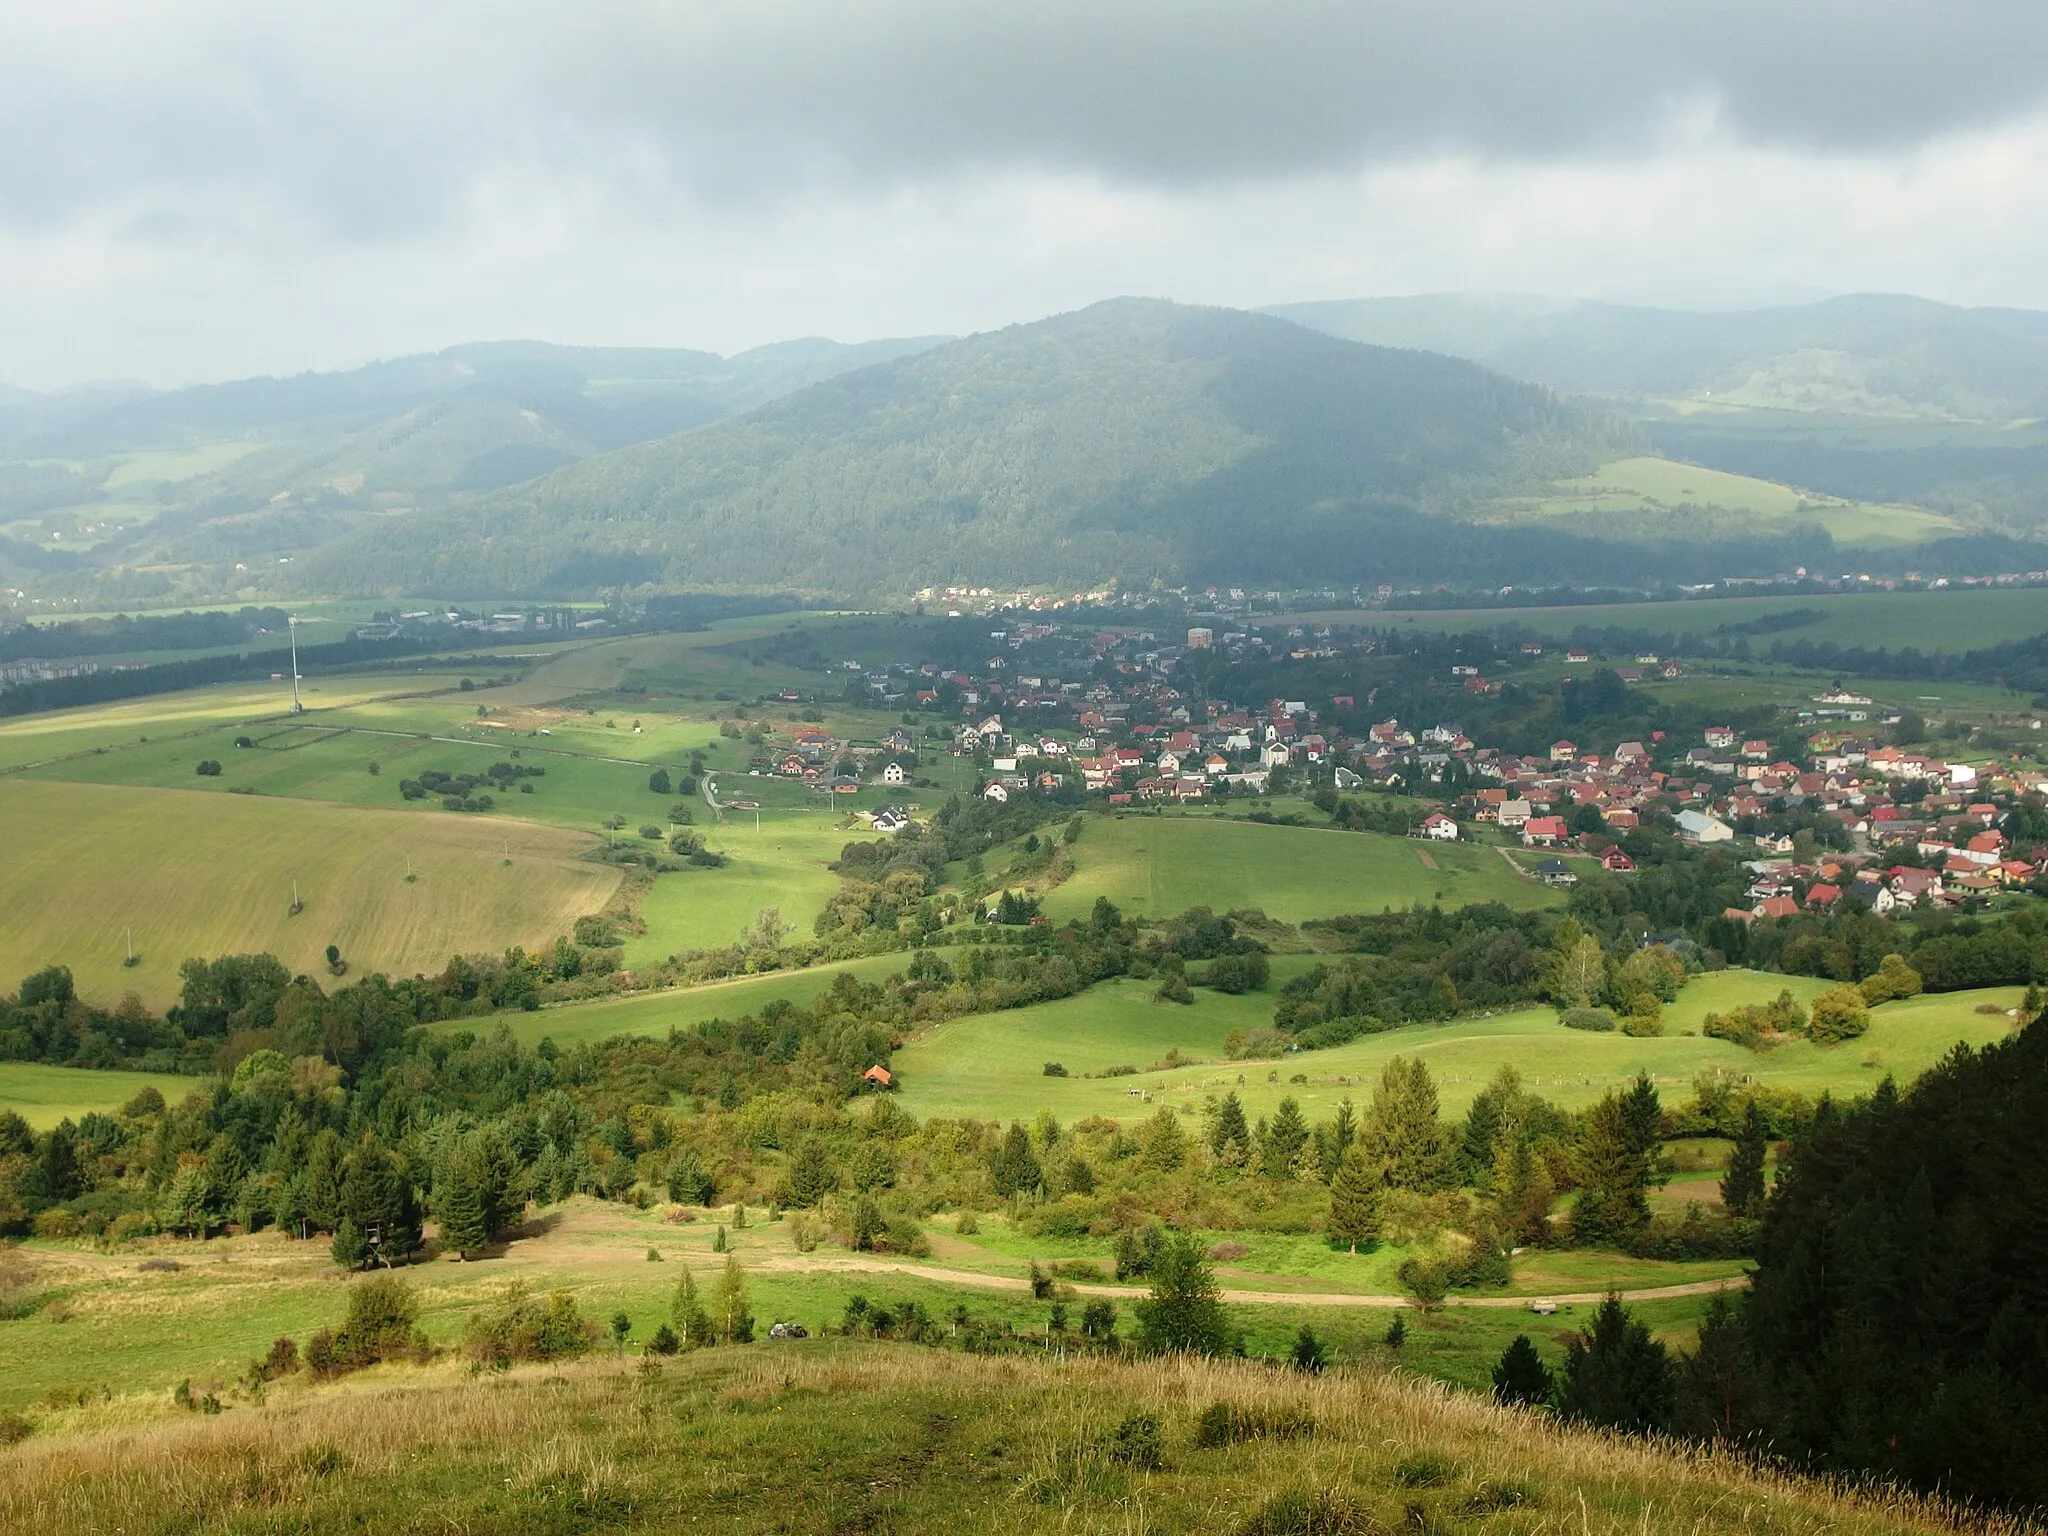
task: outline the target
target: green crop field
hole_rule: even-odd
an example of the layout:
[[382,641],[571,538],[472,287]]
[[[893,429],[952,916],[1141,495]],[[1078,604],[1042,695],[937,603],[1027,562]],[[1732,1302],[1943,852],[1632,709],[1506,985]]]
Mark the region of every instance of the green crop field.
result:
[[36,1063],[0,1062],[0,1110],[16,1111],[36,1130],[48,1129],[66,1118],[76,1119],[90,1112],[113,1113],[145,1087],[155,1087],[171,1105],[204,1085],[196,1078],[135,1072],[77,1069]]
[[[896,1053],[906,1106],[919,1112],[1011,1120],[1049,1109],[1065,1120],[1093,1114],[1132,1122],[1164,1104],[1200,1108],[1205,1099],[1235,1089],[1252,1115],[1269,1113],[1284,1094],[1295,1096],[1311,1119],[1326,1117],[1343,1098],[1363,1103],[1385,1062],[1399,1054],[1428,1062],[1446,1113],[1458,1113],[1503,1064],[1515,1066],[1529,1088],[1567,1107],[1579,1107],[1647,1071],[1669,1095],[1688,1097],[1693,1076],[1713,1067],[1809,1095],[1867,1093],[1887,1072],[1908,1083],[1960,1040],[1977,1045],[2004,1038],[2019,989],[1946,994],[1894,1002],[1873,1010],[1869,1033],[1860,1040],[1824,1049],[1799,1040],[1764,1054],[1682,1031],[1696,1028],[1707,1012],[1775,996],[1782,986],[1808,998],[1829,983],[1737,970],[1697,978],[1667,1012],[1667,1034],[1649,1039],[1565,1030],[1548,1007],[1402,1028],[1336,1048],[1265,1061],[1230,1062],[1221,1057],[1222,1042],[1232,1029],[1270,1025],[1274,986],[1310,960],[1279,956],[1269,991],[1229,997],[1198,990],[1193,1007],[1152,1002],[1150,985],[1129,979],[1106,983],[1076,998],[937,1024]],[[1138,1067],[1137,1075],[1085,1079],[1082,1074],[1122,1066]],[[1174,1048],[1191,1064],[1148,1071]],[[1067,1078],[1042,1075],[1048,1060],[1066,1066]],[[1978,1013],[1986,1002],[2002,1011]]]
[[1779,483],[1649,456],[1612,461],[1590,476],[1559,482],[1545,495],[1501,502],[1500,507],[1511,514],[1567,519],[1591,513],[1666,513],[1680,518],[1697,509],[1711,507],[1751,513],[1772,523],[1811,522],[1823,525],[1839,544],[1854,545],[1920,542],[1956,531],[1952,521],[1928,510],[1906,505],[1865,503],[1804,492]]
[[[0,976],[15,977],[49,963],[69,965],[86,995],[110,1002],[130,988],[156,1006],[175,999],[179,963],[193,955],[270,951],[297,971],[321,975],[324,946],[335,942],[357,971],[437,971],[453,953],[543,945],[604,904],[620,879],[617,869],[578,860],[590,838],[498,818],[361,810],[270,798],[176,790],[51,783],[0,778],[0,818],[9,828],[7,856],[0,864]],[[129,932],[141,963],[123,966]],[[288,913],[295,880],[305,910]]]
[[1283,921],[1441,902],[1452,907],[1493,900],[1524,909],[1554,904],[1555,892],[1517,877],[1492,848],[1469,844],[1444,844],[1372,834],[1271,826],[1205,816],[1090,818],[1082,838],[1073,848],[1077,873],[1048,895],[1044,911],[1056,921],[1085,915],[1097,897],[1106,896],[1131,916],[1167,917],[1201,904],[1218,911],[1255,907]]
[[1410,611],[1336,610],[1294,616],[1321,623],[1411,626],[1444,631],[1468,631],[1510,624],[1562,639],[1581,626],[1636,628],[1662,632],[1711,634],[1716,628],[1803,609],[1822,615],[1813,623],[1765,637],[1763,641],[1809,639],[1842,645],[1960,651],[2048,633],[2048,589],[2012,588],[1724,598],[1622,604]]

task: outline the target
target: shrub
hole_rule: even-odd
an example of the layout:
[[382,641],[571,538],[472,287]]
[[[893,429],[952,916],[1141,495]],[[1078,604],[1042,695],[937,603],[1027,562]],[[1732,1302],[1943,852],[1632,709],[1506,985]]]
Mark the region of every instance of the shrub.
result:
[[1357,1536],[1384,1528],[1369,1514],[1350,1503],[1342,1494],[1326,1490],[1310,1494],[1291,1490],[1272,1499],[1243,1524],[1235,1528],[1235,1536]]
[[1922,976],[1897,953],[1884,956],[1878,971],[1863,980],[1858,989],[1865,1002],[1872,1006],[1895,999],[1918,995],[1922,990]]
[[1068,1076],[1068,1071],[1062,1063],[1056,1062],[1046,1062],[1043,1067],[1043,1075],[1049,1077],[1064,1078]]
[[350,1285],[348,1311],[338,1329],[318,1331],[306,1345],[305,1360],[318,1376],[331,1376],[403,1356],[423,1357],[428,1347],[417,1326],[417,1299],[407,1284],[390,1275],[377,1275]]
[[1612,1032],[1617,1028],[1615,1016],[1606,1008],[1575,1007],[1561,1010],[1559,1017],[1565,1028],[1593,1032]]
[[1836,1044],[1862,1035],[1868,1027],[1868,1007],[1863,994],[1856,986],[1845,984],[1822,994],[1814,1000],[1807,1029],[1808,1038],[1817,1044]]
[[551,1292],[544,1300],[530,1296],[521,1282],[509,1282],[496,1305],[471,1320],[465,1339],[472,1358],[502,1370],[515,1361],[568,1358],[586,1353],[596,1342],[598,1329],[580,1314],[572,1294],[563,1290]]
[[658,1356],[671,1356],[677,1354],[680,1348],[680,1341],[670,1325],[665,1322],[658,1326],[647,1342],[645,1349],[646,1354]]
[[1803,1031],[1806,1026],[1806,1012],[1786,988],[1771,1003],[1741,1005],[1723,1014],[1708,1014],[1703,1023],[1703,1034],[1760,1051],[1772,1048],[1788,1036]]
[[0,1413],[0,1446],[11,1446],[25,1440],[33,1431],[33,1427],[28,1419],[17,1413]]
[[1202,1449],[1214,1449],[1257,1440],[1289,1441],[1308,1438],[1315,1433],[1314,1416],[1296,1409],[1260,1407],[1218,1401],[1205,1409],[1196,1423],[1196,1446]]
[[1132,1414],[1125,1418],[1104,1438],[1103,1451],[1110,1460],[1142,1470],[1158,1470],[1164,1463],[1164,1437],[1161,1422],[1157,1416],[1149,1414]]
[[222,775],[222,765],[218,760],[206,759],[199,762],[196,767],[196,775],[210,777]]

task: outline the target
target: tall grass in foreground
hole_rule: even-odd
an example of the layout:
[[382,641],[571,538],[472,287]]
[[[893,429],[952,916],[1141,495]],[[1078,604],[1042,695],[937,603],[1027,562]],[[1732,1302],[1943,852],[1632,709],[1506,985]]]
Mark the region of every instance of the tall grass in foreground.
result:
[[[986,1359],[910,1347],[816,1342],[703,1352],[664,1364],[616,1357],[470,1377],[454,1366],[383,1368],[335,1387],[274,1389],[264,1407],[123,1422],[98,1409],[48,1421],[0,1457],[0,1530],[27,1532],[559,1532],[637,1530],[1318,1533],[1395,1530],[1508,1533],[1868,1533],[1949,1528],[1955,1512],[1909,1495],[1839,1488],[1758,1471],[1730,1457],[1579,1433],[1428,1384],[1359,1371],[1309,1378],[1237,1362]],[[2002,1534],[2022,1527],[1993,1519],[1977,1528]]]

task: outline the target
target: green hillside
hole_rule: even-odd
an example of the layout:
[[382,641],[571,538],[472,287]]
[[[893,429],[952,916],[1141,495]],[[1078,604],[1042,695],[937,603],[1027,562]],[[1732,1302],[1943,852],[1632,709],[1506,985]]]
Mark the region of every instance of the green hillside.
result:
[[1120,299],[1032,325],[1011,327],[834,379],[740,417],[574,466],[474,508],[374,524],[312,561],[312,578],[335,589],[394,583],[426,591],[460,578],[510,591],[546,589],[573,557],[608,552],[631,579],[903,589],[937,581],[1090,581],[1109,575],[1288,577],[1302,570],[1444,563],[1447,532],[1418,515],[1463,510],[1480,495],[1591,468],[1621,445],[1609,424],[1547,393],[1455,360],[1345,344],[1263,316]]

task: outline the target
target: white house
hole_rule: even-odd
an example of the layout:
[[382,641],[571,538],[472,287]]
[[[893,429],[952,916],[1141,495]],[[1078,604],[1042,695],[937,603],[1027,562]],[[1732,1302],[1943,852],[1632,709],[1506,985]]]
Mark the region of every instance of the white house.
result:
[[1502,802],[1497,813],[1499,825],[1505,830],[1513,830],[1524,826],[1532,814],[1532,805],[1526,799],[1510,799]]
[[1730,826],[1714,817],[1692,810],[1679,811],[1675,818],[1682,840],[1702,844],[1723,842],[1732,839],[1734,833]]
[[885,784],[895,786],[907,783],[908,774],[899,762],[891,761],[884,766],[881,772],[881,781]]
[[1000,783],[989,783],[982,792],[983,797],[1000,803],[1007,802],[1009,795],[1008,789]]
[[1423,837],[1445,841],[1456,841],[1459,836],[1459,826],[1454,820],[1440,812],[1435,812],[1425,819],[1419,830]]

